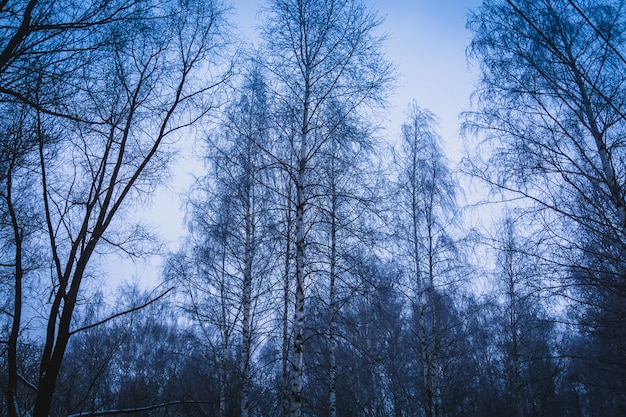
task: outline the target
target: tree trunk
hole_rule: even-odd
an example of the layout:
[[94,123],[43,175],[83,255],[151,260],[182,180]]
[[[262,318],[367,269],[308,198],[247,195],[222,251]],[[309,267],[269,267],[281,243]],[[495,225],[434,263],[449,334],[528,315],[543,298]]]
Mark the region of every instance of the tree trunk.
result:
[[289,414],[290,394],[289,373],[289,323],[290,269],[291,255],[290,257],[291,245],[291,238],[290,234],[291,228],[291,207],[289,206],[287,210],[287,222],[285,263],[284,268],[283,294],[282,331],[282,353],[281,357],[282,369],[282,413],[283,417],[287,417]]
[[14,267],[15,275],[14,298],[13,314],[11,330],[8,341],[7,351],[8,366],[7,405],[9,417],[20,417],[20,409],[17,400],[18,373],[17,366],[17,346],[21,324],[22,302],[22,283],[23,279],[22,248],[23,234],[19,225],[17,214],[13,205],[12,186],[12,176],[13,166],[11,165],[8,170],[6,183],[7,193],[5,198],[7,205],[11,221],[15,243]]
[[337,346],[336,335],[336,315],[337,311],[336,300],[336,261],[337,263],[336,248],[337,244],[336,239],[337,235],[336,212],[337,197],[334,188],[334,171],[330,174],[333,175],[331,213],[331,242],[330,265],[329,311],[329,367],[329,413],[330,417],[336,417],[337,413],[336,392],[337,367],[336,362],[336,350]]
[[302,417],[302,394],[304,354],[303,356],[304,340],[305,300],[304,284],[305,274],[304,268],[305,256],[305,227],[304,218],[306,205],[305,188],[306,175],[309,107],[309,81],[307,76],[305,94],[303,106],[302,123],[300,150],[298,160],[298,169],[295,186],[296,190],[295,248],[296,252],[296,286],[294,320],[294,339],[292,365],[290,417]]
[[[295,230],[296,238],[295,244],[296,254],[296,289],[295,296],[293,356],[291,365],[292,369],[291,382],[291,394],[290,417],[301,417],[303,373],[304,321],[305,317],[304,269],[304,263],[305,227],[303,218],[305,209],[304,196],[304,187],[302,183],[296,185],[297,191],[296,218]],[[304,162],[301,162],[301,169],[297,179],[303,181],[304,175]]]
[[[94,229],[94,237],[88,241],[76,264],[76,268],[71,275],[71,285],[67,294],[59,293],[64,295],[62,310],[52,310],[49,318],[51,327],[56,329],[56,339],[53,333],[48,333],[46,345],[52,347],[50,355],[42,355],[40,370],[38,389],[33,412],[33,417],[49,417],[54,392],[65,352],[71,336],[70,326],[76,303],[80,286],[88,261],[96,247],[101,231]],[[58,326],[56,326],[56,319],[60,315]]]
[[251,324],[252,280],[252,270],[254,254],[254,223],[252,205],[252,191],[251,180],[248,180],[247,189],[248,198],[246,202],[245,250],[244,270],[242,296],[242,376],[241,399],[241,417],[248,417],[249,413],[250,364],[251,341]]

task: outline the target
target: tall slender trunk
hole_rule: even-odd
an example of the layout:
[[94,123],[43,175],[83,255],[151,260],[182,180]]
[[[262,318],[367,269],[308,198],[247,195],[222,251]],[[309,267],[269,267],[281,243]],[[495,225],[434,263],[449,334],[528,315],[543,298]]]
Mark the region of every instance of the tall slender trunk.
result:
[[304,355],[303,357],[304,339],[305,299],[304,286],[304,273],[305,239],[304,210],[305,212],[304,191],[303,179],[304,163],[301,163],[301,168],[298,177],[299,182],[296,187],[297,191],[296,216],[295,230],[296,238],[295,242],[296,256],[296,278],[294,324],[294,332],[293,355],[291,366],[292,370],[291,381],[291,394],[290,415],[293,417],[301,417],[303,374]]
[[286,246],[284,270],[283,283],[283,300],[282,323],[282,353],[281,357],[282,371],[282,413],[283,417],[287,417],[289,413],[290,395],[290,387],[289,382],[290,378],[289,371],[289,315],[290,283],[291,244],[291,208],[290,203],[288,203],[286,223]]
[[330,277],[329,300],[329,380],[329,413],[330,417],[336,417],[337,413],[336,394],[336,383],[337,375],[336,354],[337,343],[336,338],[336,316],[337,312],[336,297],[336,288],[337,238],[337,229],[336,214],[337,196],[334,188],[334,170],[332,176],[331,216]]
[[429,333],[427,327],[426,309],[428,304],[427,295],[427,291],[422,272],[421,260],[420,239],[419,230],[421,226],[419,196],[420,190],[417,180],[419,177],[418,168],[418,160],[419,152],[415,144],[411,150],[410,181],[411,203],[412,255],[414,267],[414,276],[417,295],[417,299],[415,306],[417,315],[418,337],[420,340],[420,352],[422,363],[422,381],[424,385],[424,394],[426,398],[426,405],[425,409],[427,417],[433,417],[433,397],[431,387],[430,364],[431,361],[429,349]]
[[[427,210],[428,250],[428,281],[426,285],[428,309],[430,314],[429,339],[429,353],[430,361],[428,365],[429,369],[429,389],[432,395],[431,401],[431,413],[433,417],[439,417],[441,413],[441,404],[440,379],[441,367],[439,359],[439,329],[437,321],[437,315],[435,285],[435,237],[433,231],[433,210],[435,204],[433,190],[430,191],[429,198],[429,204]],[[436,179],[435,173],[433,170],[433,184]]]
[[282,350],[281,354],[282,376],[282,389],[281,404],[283,413],[283,417],[289,416],[289,409],[291,390],[289,384],[290,380],[289,367],[289,307],[291,272],[291,239],[292,221],[291,212],[291,183],[288,183],[287,197],[287,205],[285,221],[285,267],[283,273],[283,293],[282,330]]
[[221,270],[220,294],[222,299],[221,306],[221,314],[222,338],[219,367],[219,417],[226,417],[226,364],[227,354],[229,347],[229,337],[230,333],[227,322],[226,303],[222,301],[226,300],[226,290],[225,285],[226,275],[225,270],[226,266],[226,249],[222,247]]
[[507,249],[506,260],[508,280],[509,314],[509,323],[511,334],[511,341],[512,345],[511,358],[513,366],[513,393],[515,397],[517,417],[525,417],[524,407],[523,407],[522,384],[519,345],[517,331],[518,333],[518,318],[514,270],[512,253]]
[[305,259],[305,227],[304,218],[306,207],[306,199],[305,194],[308,145],[308,128],[310,88],[307,76],[303,108],[300,150],[298,157],[298,170],[295,181],[296,195],[296,215],[295,222],[296,278],[295,306],[294,317],[294,339],[292,364],[290,417],[302,417],[302,396],[304,356],[303,352],[304,346],[305,295],[304,288],[305,273],[304,269]]
[[226,383],[226,352],[228,348],[228,337],[223,337],[221,347],[219,367],[219,417],[226,417],[226,395],[225,391]]
[[7,399],[8,417],[20,417],[20,410],[17,398],[18,375],[17,366],[17,346],[21,324],[22,302],[23,269],[22,252],[23,231],[20,227],[15,208],[13,204],[12,184],[13,167],[11,163],[7,174],[6,187],[7,189],[5,198],[9,212],[12,228],[15,248],[14,259],[15,284],[14,289],[14,299],[12,324],[7,346],[8,372]]
[[253,217],[251,189],[248,189],[249,197],[246,203],[245,250],[245,254],[242,295],[242,377],[241,400],[241,417],[248,417],[249,413],[250,366],[251,341],[251,319],[252,287],[252,269],[254,254],[254,221]]

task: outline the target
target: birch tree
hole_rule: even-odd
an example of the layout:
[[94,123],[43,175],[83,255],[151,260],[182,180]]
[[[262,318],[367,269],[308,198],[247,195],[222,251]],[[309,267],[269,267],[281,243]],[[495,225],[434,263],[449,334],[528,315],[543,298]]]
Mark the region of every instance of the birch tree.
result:
[[294,338],[291,359],[290,416],[302,416],[302,388],[303,384],[305,304],[307,281],[311,278],[306,256],[307,232],[310,228],[310,184],[316,181],[311,165],[323,144],[331,140],[337,123],[324,119],[325,110],[330,100],[339,100],[343,105],[342,113],[336,120],[340,121],[346,116],[362,112],[369,107],[381,104],[391,78],[391,68],[382,55],[380,48],[382,39],[374,32],[381,22],[360,0],[335,0],[324,2],[305,0],[273,0],[267,2],[265,23],[262,29],[268,61],[268,67],[276,79],[275,93],[280,100],[278,104],[289,117],[279,120],[280,128],[293,153],[293,160],[283,162],[293,184],[295,196],[294,206],[295,212],[293,241],[295,252],[295,307],[293,327]]
[[232,392],[234,383],[226,380],[227,362],[236,356],[239,360],[240,389],[239,394],[239,410],[242,416],[248,416],[251,410],[249,395],[253,370],[253,359],[257,322],[262,321],[267,313],[262,308],[266,301],[269,285],[268,280],[276,260],[272,255],[273,231],[276,221],[272,218],[270,186],[270,171],[265,151],[268,147],[271,136],[271,106],[267,96],[267,89],[262,69],[257,63],[252,62],[242,77],[241,85],[234,101],[226,109],[217,131],[206,143],[208,174],[198,179],[190,193],[188,222],[190,233],[180,259],[174,262],[184,271],[172,271],[168,274],[186,289],[187,309],[202,332],[203,337],[220,359],[220,375],[219,416],[227,416],[227,392]]
[[[310,186],[311,203],[310,214],[316,222],[310,233],[308,245],[309,265],[316,270],[316,280],[309,293],[310,314],[317,317],[308,321],[306,337],[313,351],[305,361],[309,370],[307,374],[311,384],[311,393],[316,394],[322,391],[328,394],[326,398],[312,400],[317,406],[327,408],[329,415],[337,415],[338,345],[343,336],[343,330],[340,325],[343,307],[348,304],[351,297],[357,297],[363,284],[352,272],[357,266],[357,260],[353,253],[360,251],[372,251],[377,241],[375,229],[379,199],[375,190],[380,175],[373,157],[376,147],[376,143],[368,123],[348,116],[336,128],[332,139],[320,148],[318,158],[312,162],[312,170],[318,174],[317,182]],[[330,120],[343,113],[332,104],[326,117]]]
[[[319,195],[315,207],[319,212],[320,229],[313,252],[320,263],[319,270],[328,273],[327,281],[318,278],[319,282],[327,282],[323,289],[326,294],[319,294],[327,307],[328,327],[327,333],[329,416],[337,416],[337,382],[338,374],[337,351],[339,341],[342,337],[339,321],[342,314],[341,309],[348,301],[350,297],[357,296],[354,289],[361,286],[350,273],[357,265],[353,255],[358,250],[370,250],[377,242],[374,227],[379,196],[374,196],[378,179],[374,177],[379,173],[372,155],[376,148],[376,144],[367,122],[355,120],[348,117],[338,125],[330,142],[320,149],[320,162],[315,170],[321,173],[320,184],[314,188],[314,194]],[[331,120],[342,111],[334,111],[326,117]]]
[[452,235],[456,209],[456,186],[452,179],[440,143],[441,138],[434,131],[435,118],[433,114],[412,103],[409,107],[408,118],[402,129],[402,151],[394,156],[398,176],[398,180],[394,202],[397,208],[396,233],[401,243],[401,254],[406,261],[409,279],[408,286],[416,328],[416,337],[420,344],[419,351],[423,368],[422,375],[425,401],[424,410],[428,417],[441,416],[441,385],[444,381],[442,352],[445,335],[444,318],[439,316],[442,312],[442,298],[451,295],[456,274],[458,252]]
[[504,360],[502,365],[503,393],[503,403],[508,404],[512,413],[522,417],[536,414],[555,406],[555,387],[559,372],[551,352],[557,349],[550,344],[555,340],[553,325],[546,312],[546,304],[541,277],[546,269],[532,253],[533,249],[531,240],[525,240],[517,228],[516,220],[509,211],[500,223],[495,243],[496,257],[495,286],[497,294],[496,298],[501,300],[502,323],[494,325],[491,331]]

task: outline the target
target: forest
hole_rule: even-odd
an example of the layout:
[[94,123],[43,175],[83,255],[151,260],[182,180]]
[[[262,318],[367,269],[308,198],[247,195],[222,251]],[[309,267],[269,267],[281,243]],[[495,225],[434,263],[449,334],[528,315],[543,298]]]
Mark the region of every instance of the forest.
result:
[[[400,88],[395,64],[386,57],[381,15],[366,0],[264,0],[259,10],[258,45],[247,45],[234,25],[231,6],[219,0],[0,0],[0,165],[0,414],[8,417],[167,416],[270,417],[330,416],[388,417],[535,416],[619,417],[626,407],[626,2],[622,0],[486,0],[467,14],[467,57],[479,73],[460,133],[467,149],[459,164],[450,161],[434,113],[415,102],[408,103],[400,138],[390,138],[381,126],[394,89]],[[169,186],[181,149],[193,149],[203,168],[181,194],[186,230],[178,246],[170,247],[137,211],[151,205],[158,190]],[[115,259],[136,262],[151,258],[162,260],[158,275],[122,282],[113,276]]]

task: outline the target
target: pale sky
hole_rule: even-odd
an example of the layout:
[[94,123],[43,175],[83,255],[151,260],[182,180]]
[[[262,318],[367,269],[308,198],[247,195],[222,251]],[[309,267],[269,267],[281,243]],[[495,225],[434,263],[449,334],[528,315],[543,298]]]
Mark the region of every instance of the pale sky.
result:
[[420,106],[430,109],[439,119],[440,125],[439,133],[443,136],[445,148],[450,158],[456,161],[461,157],[462,145],[459,136],[458,114],[468,109],[469,97],[473,89],[476,70],[470,71],[466,58],[466,49],[472,35],[465,27],[468,11],[480,4],[481,0],[370,0],[371,6],[386,18],[382,28],[390,35],[387,54],[390,60],[395,63],[400,74],[397,91],[391,101],[389,133],[393,136],[399,135],[401,124],[404,120],[404,112],[409,102],[415,99]]

